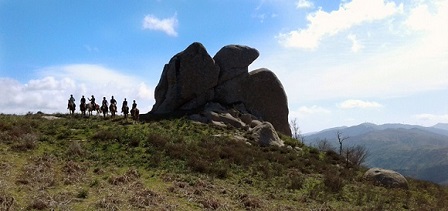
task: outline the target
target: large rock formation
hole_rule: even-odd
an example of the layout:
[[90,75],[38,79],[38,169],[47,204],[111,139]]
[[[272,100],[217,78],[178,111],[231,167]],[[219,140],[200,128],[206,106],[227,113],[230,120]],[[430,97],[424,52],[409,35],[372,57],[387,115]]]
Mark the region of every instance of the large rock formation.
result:
[[[259,69],[248,73],[248,66],[260,55],[256,49],[245,46],[237,45],[230,45],[223,47],[212,59],[202,44],[198,43],[193,43],[183,51],[175,55],[164,68],[158,85],[155,90],[155,96],[156,102],[149,114],[166,114],[180,112],[185,112],[203,108],[207,103],[215,102],[225,107],[234,107],[238,105],[238,111],[242,116],[249,114],[255,116],[257,120],[270,122],[276,130],[286,135],[291,135],[291,131],[289,127],[288,118],[287,98],[283,86],[273,72],[267,69]],[[226,121],[231,124],[239,124],[227,115]],[[207,116],[195,116],[195,118],[217,118],[209,115]]]
[[156,102],[151,112],[158,113],[168,113],[177,110],[186,110],[193,109],[205,104],[207,102],[213,100],[214,88],[217,84],[219,75],[219,67],[209,55],[203,45],[199,43],[193,43],[185,50],[179,53],[172,58],[169,63],[165,65],[160,81],[155,90],[155,98]]

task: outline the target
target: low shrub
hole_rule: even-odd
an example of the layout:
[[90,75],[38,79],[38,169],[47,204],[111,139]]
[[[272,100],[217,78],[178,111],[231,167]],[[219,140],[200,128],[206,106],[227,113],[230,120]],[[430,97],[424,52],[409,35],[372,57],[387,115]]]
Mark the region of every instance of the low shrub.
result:
[[329,171],[324,173],[324,184],[327,189],[331,192],[336,193],[340,192],[344,186],[344,181],[342,177],[336,172]]
[[11,148],[15,151],[19,151],[17,152],[23,151],[27,151],[35,149],[37,145],[38,136],[34,134],[27,133],[25,134],[20,136],[16,139],[16,143],[12,145],[12,147]]

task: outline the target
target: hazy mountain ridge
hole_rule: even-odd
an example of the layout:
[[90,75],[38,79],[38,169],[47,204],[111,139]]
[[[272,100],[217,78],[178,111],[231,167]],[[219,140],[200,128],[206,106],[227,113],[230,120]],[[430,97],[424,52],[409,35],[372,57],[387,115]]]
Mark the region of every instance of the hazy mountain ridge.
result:
[[448,180],[448,174],[439,174],[445,171],[448,165],[448,130],[441,129],[447,124],[438,124],[432,127],[426,127],[415,125],[393,124],[376,125],[371,123],[364,123],[356,126],[341,128],[341,127],[329,129],[309,135],[305,135],[305,142],[311,145],[315,145],[318,141],[326,139],[334,146],[338,146],[337,137],[337,131],[341,132],[344,137],[350,137],[344,141],[345,146],[362,145],[368,149],[370,154],[365,164],[370,167],[378,167],[392,169],[398,171],[407,176],[428,180],[439,183],[446,183]]
[[434,128],[446,130],[448,130],[448,123],[439,123],[435,125],[432,127]]

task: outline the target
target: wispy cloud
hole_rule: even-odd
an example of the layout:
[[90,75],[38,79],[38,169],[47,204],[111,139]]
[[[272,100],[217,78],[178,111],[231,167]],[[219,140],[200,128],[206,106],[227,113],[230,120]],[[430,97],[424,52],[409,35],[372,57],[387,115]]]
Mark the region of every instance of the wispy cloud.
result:
[[338,107],[342,109],[350,109],[359,108],[363,109],[374,108],[380,108],[384,106],[382,104],[372,101],[368,101],[349,99],[351,100],[346,100],[337,105],[339,106]]
[[169,18],[161,19],[156,17],[156,16],[149,14],[151,15],[146,15],[143,20],[143,24],[142,25],[143,29],[155,30],[156,31],[161,31],[165,33],[170,36],[176,37],[178,34],[176,30],[178,23],[177,15],[176,14],[173,16]]
[[84,48],[89,52],[99,52],[99,48],[94,46],[86,45],[84,45]]
[[357,38],[358,37],[354,34],[350,34],[346,37],[352,42],[352,46],[351,48],[352,52],[356,53],[360,51],[364,47]]
[[298,0],[296,4],[297,8],[301,9],[306,8],[310,8],[314,7],[314,4],[309,0]]
[[0,83],[5,87],[0,90],[0,95],[4,97],[4,100],[0,101],[0,112],[22,114],[28,111],[34,112],[41,111],[47,113],[66,112],[67,101],[70,94],[74,94],[78,105],[82,94],[89,98],[92,94],[99,100],[104,96],[109,100],[112,95],[119,101],[126,97],[129,100],[134,99],[139,103],[139,107],[142,112],[146,112],[150,110],[153,103],[153,89],[138,78],[120,73],[122,71],[117,71],[100,65],[88,64],[73,64],[71,65],[54,66],[36,70],[39,73],[37,78],[32,79],[25,83],[9,78],[0,78]]
[[330,114],[331,112],[331,111],[325,108],[315,105],[311,106],[301,106],[298,110],[297,112],[299,116],[309,115],[322,114]]
[[443,123],[448,123],[448,114],[444,114],[440,115],[435,114],[423,113],[424,114],[420,114],[414,115],[415,120],[416,119],[430,122],[430,124]]
[[291,31],[287,33],[282,33],[278,35],[279,42],[286,47],[312,49],[316,49],[319,45],[322,39],[323,39],[327,36],[332,36],[349,29],[354,26],[364,23],[384,19],[398,13],[402,10],[401,6],[396,5],[394,2],[386,2],[383,0],[371,0],[367,1],[361,0],[353,0],[353,1],[341,4],[339,10],[330,12],[326,12],[320,9],[315,12],[308,15],[307,17],[308,23],[307,28]]

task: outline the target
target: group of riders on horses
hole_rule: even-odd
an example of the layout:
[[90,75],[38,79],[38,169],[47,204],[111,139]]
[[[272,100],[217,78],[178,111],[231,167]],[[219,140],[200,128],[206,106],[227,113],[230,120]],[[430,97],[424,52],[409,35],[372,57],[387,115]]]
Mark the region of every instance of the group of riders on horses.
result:
[[[110,109],[111,115],[113,117],[114,117],[116,112],[117,112],[117,102],[114,98],[113,95],[110,100],[110,104],[108,107],[108,102],[104,96],[102,102],[101,108],[95,101],[95,98],[93,94],[90,99],[88,97],[87,100],[91,102],[90,103],[86,103],[86,99],[83,95],[80,101],[80,109],[83,115],[86,115],[85,111],[88,111],[90,116],[92,113],[92,111],[97,111],[97,113],[103,112],[104,118],[107,114]],[[131,110],[131,114],[132,118],[138,120],[139,111],[137,107],[137,103],[134,99],[133,102]],[[74,114],[74,112],[76,108],[75,102],[75,98],[71,94],[70,97],[68,101],[68,110],[69,108],[71,114]],[[124,100],[122,104],[121,111],[124,115],[126,119],[127,118],[129,111],[128,103],[125,97]]]

